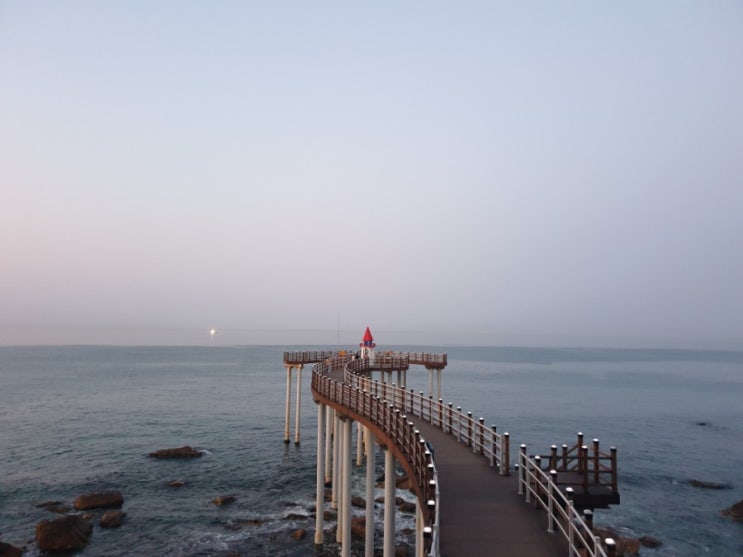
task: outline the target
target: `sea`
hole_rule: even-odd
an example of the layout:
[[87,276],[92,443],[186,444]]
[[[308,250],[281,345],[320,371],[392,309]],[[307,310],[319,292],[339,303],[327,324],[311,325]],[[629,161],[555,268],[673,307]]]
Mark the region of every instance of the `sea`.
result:
[[[209,346],[193,347],[22,346],[0,348],[0,541],[26,548],[25,556],[40,556],[34,540],[35,524],[57,516],[36,505],[53,500],[69,506],[79,494],[118,489],[124,496],[125,521],[120,528],[104,529],[96,525],[87,546],[76,556],[291,556],[339,554],[331,539],[319,553],[313,544],[317,412],[311,396],[309,368],[302,375],[300,445],[293,444],[296,376],[292,385],[291,443],[284,444],[286,372],[282,362],[283,351],[335,349],[339,346]],[[629,537],[653,536],[664,545],[640,550],[643,557],[743,556],[743,525],[721,515],[722,510],[743,499],[743,352],[651,349],[395,346],[389,350],[446,352],[449,364],[442,374],[442,398],[511,434],[512,454],[523,442],[531,453],[547,454],[550,445],[573,444],[579,431],[589,440],[599,438],[602,447],[617,446],[621,504],[595,512],[595,522]],[[201,459],[159,460],[147,457],[151,451],[186,445],[205,451]],[[428,392],[428,372],[409,370],[408,387]],[[412,517],[401,515],[398,521],[399,542],[407,544]],[[354,494],[363,495],[364,468],[359,468],[354,477]],[[226,494],[236,498],[233,504],[216,507],[211,500]],[[717,484],[718,490],[694,487],[692,480]],[[308,533],[302,540],[292,536],[302,528]],[[354,547],[353,555],[363,555],[363,547]],[[184,482],[182,487],[170,487],[172,481]]]

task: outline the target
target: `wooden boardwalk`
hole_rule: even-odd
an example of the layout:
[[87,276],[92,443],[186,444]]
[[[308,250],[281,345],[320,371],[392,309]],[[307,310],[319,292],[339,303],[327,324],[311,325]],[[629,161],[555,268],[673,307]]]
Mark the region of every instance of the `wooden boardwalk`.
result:
[[[323,456],[336,441],[325,421],[323,407],[328,406],[340,413],[347,439],[340,450],[349,451],[351,433],[348,418],[364,425],[387,448],[386,473],[393,474],[392,462],[395,458],[412,480],[418,503],[416,554],[449,557],[563,557],[569,554],[579,554],[588,557],[609,557],[614,555],[614,540],[597,538],[575,504],[575,486],[584,498],[583,509],[619,502],[616,487],[616,449],[612,446],[610,454],[599,451],[599,442],[594,438],[591,452],[583,442],[583,433],[578,433],[578,442],[572,449],[563,444],[561,455],[554,444],[548,456],[527,455],[525,444],[516,458],[524,467],[505,476],[510,456],[509,434],[496,434],[495,429],[484,425],[484,419],[474,420],[472,416],[423,394],[371,379],[372,371],[384,373],[407,368],[410,363],[424,365],[430,372],[446,365],[446,356],[404,353],[370,359],[329,352],[285,353],[284,362],[287,369],[287,392],[285,442],[289,440],[289,406],[292,368],[313,362],[312,393],[318,408],[318,459],[317,492],[320,499],[323,489]],[[344,521],[350,523],[350,453],[346,453],[347,464],[333,467],[333,482],[343,486]],[[322,544],[322,520],[317,512],[316,544]],[[394,538],[394,529],[385,521],[385,541]],[[350,556],[350,538],[342,543],[341,555]],[[394,493],[385,491],[385,504],[393,504]],[[301,378],[297,376],[297,418],[299,413],[299,386]],[[371,555],[371,539],[367,536],[367,555]],[[391,555],[392,548],[385,544],[385,555]],[[299,442],[297,419],[295,442]],[[525,495],[519,495],[519,486],[523,487]],[[559,483],[573,477],[567,485]],[[551,519],[553,532],[547,531]],[[611,483],[601,479],[611,476]]]
[[438,473],[441,498],[440,552],[443,557],[467,556],[472,557],[564,557],[567,553],[567,546],[560,536],[547,533],[547,519],[545,513],[524,502],[523,496],[518,495],[517,475],[500,476],[496,468],[491,468],[486,458],[473,453],[471,448],[457,441],[455,437],[417,418],[409,417],[421,434],[434,447],[434,460]]

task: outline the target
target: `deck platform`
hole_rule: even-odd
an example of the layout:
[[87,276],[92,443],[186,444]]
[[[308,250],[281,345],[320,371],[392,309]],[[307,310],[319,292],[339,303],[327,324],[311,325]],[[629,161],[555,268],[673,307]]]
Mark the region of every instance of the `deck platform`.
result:
[[467,556],[472,557],[564,557],[567,553],[567,546],[559,536],[547,532],[547,519],[544,513],[525,503],[522,496],[518,496],[517,475],[501,476],[496,468],[491,468],[487,460],[447,433],[415,417],[409,417],[421,434],[434,447],[434,460],[438,473],[441,501],[440,552],[443,557]]

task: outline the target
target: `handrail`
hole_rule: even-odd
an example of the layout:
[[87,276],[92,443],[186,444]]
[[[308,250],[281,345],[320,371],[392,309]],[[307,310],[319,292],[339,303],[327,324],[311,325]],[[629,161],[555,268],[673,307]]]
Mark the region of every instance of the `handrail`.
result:
[[430,557],[439,557],[439,502],[438,477],[432,454],[420,433],[392,401],[377,394],[360,388],[354,384],[336,381],[328,375],[331,370],[346,363],[346,358],[332,357],[313,366],[312,383],[313,391],[374,424],[379,431],[405,455],[408,467],[412,471],[424,525],[424,536]]
[[546,512],[548,524],[547,531],[553,533],[558,529],[568,543],[569,557],[577,556],[586,557],[610,557],[615,543],[612,538],[606,538],[603,544],[599,536],[594,536],[591,524],[587,523],[583,516],[576,508],[573,501],[573,487],[567,487],[564,494],[557,486],[556,479],[557,471],[553,469],[547,472],[541,468],[541,455],[534,455],[528,458],[526,444],[521,444],[518,459],[519,481],[518,495],[524,495],[526,503],[534,503],[536,508],[541,508]]
[[[463,413],[460,406],[454,410],[451,402],[445,405],[441,399],[434,401],[432,396],[370,379],[372,370],[408,369],[410,363],[435,367],[436,363],[445,365],[446,357],[429,359],[423,356],[438,356],[409,353],[391,353],[369,359],[339,352],[291,353],[290,358],[302,354],[312,358],[324,355],[324,359],[313,366],[312,389],[318,394],[369,421],[398,449],[416,483],[416,491],[425,525],[423,530],[429,557],[439,557],[439,524],[440,494],[432,450],[407,416],[415,416],[453,436],[479,454],[489,459],[491,467],[497,466],[501,475],[509,475],[510,442],[509,433],[498,434],[495,426],[485,427],[484,418],[474,419],[471,412]],[[557,447],[553,445],[549,456],[527,456],[526,445],[521,444],[518,459],[518,493],[525,496],[525,501],[547,511],[548,533],[559,531],[568,543],[569,557],[613,557],[616,543],[612,538],[601,539],[593,534],[592,525],[576,509],[573,499],[574,488],[558,489],[557,471],[582,473],[581,484],[586,491],[589,476],[593,477],[591,485],[609,485],[616,492],[616,449],[611,447],[610,453],[600,451],[598,439],[593,439],[593,454],[589,457],[587,446],[583,444],[583,435],[579,432],[577,444],[570,449],[564,444],[562,455],[557,455]],[[343,382],[336,381],[329,376],[330,371],[343,367]],[[542,457],[549,463],[549,471],[542,470]],[[609,483],[601,479],[607,475],[611,476]],[[559,485],[574,485],[562,480]],[[601,463],[609,460],[609,468]]]
[[363,374],[375,365],[364,358],[346,362],[344,380],[360,389],[389,400],[404,413],[413,415],[452,435],[472,448],[473,452],[488,458],[491,467],[497,467],[501,475],[509,475],[510,445],[510,437],[508,432],[499,434],[495,425],[485,426],[484,418],[474,419],[471,412],[464,415],[459,406],[454,413],[451,402],[446,406],[441,399],[434,401],[431,395],[425,397],[422,391],[416,394],[413,389],[407,390],[394,384],[382,383]]

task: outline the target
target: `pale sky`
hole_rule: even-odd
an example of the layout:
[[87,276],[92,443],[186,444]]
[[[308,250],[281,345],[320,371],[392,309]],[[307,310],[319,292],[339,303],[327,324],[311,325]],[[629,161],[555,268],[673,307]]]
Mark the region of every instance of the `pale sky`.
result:
[[743,348],[743,2],[735,0],[439,2],[38,1],[0,0],[0,344],[53,343],[170,344],[355,343],[369,324],[379,343],[639,345]]

